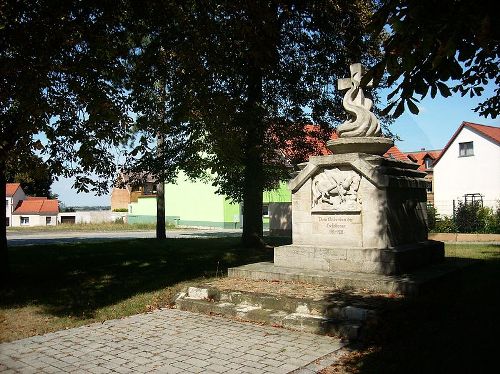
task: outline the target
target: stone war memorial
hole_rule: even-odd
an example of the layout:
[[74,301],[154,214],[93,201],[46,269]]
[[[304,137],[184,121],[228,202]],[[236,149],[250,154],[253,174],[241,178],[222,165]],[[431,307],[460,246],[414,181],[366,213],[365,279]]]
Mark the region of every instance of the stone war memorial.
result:
[[[292,238],[293,244],[275,248],[273,268],[307,269],[329,272],[342,271],[346,272],[392,275],[402,274],[444,260],[444,243],[427,240],[426,191],[425,173],[417,170],[418,164],[390,159],[381,156],[393,145],[393,141],[382,136],[378,120],[371,111],[372,101],[365,97],[360,85],[364,69],[361,64],[350,65],[351,77],[339,80],[338,89],[347,91],[343,100],[343,106],[350,115],[349,119],[337,128],[339,138],[326,143],[333,155],[311,157],[307,163],[301,165],[302,169],[289,183],[292,194]],[[230,274],[237,273],[239,269],[231,269]]]
[[[371,112],[372,101],[364,96],[361,84],[364,71],[361,64],[352,64],[350,68],[351,76],[338,81],[338,90],[346,90],[343,105],[350,118],[337,128],[339,138],[326,143],[333,155],[310,157],[308,162],[300,165],[301,171],[288,183],[292,194],[292,244],[274,248],[274,262],[261,262],[228,269],[228,279],[200,287],[191,287],[177,299],[181,308],[228,315],[317,332],[332,332],[324,327],[333,322],[333,332],[354,339],[359,335],[359,327],[373,315],[378,306],[364,302],[371,297],[362,297],[354,302],[345,296],[363,293],[414,295],[429,287],[454,267],[444,263],[444,246],[442,242],[427,240],[426,190],[425,173],[417,170],[418,164],[382,157],[393,144],[393,140],[383,137],[377,117]],[[202,304],[203,300],[211,300],[211,304]]]

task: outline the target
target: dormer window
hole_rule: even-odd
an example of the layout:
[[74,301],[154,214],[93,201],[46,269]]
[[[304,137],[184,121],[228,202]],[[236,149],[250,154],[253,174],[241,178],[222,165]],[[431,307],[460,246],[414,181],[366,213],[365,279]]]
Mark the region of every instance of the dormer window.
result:
[[426,170],[427,169],[431,169],[433,164],[433,160],[429,157],[427,157],[427,159],[426,157],[424,161],[425,165]]
[[474,155],[473,146],[473,142],[462,142],[464,143],[459,143],[459,157],[465,157],[472,156]]

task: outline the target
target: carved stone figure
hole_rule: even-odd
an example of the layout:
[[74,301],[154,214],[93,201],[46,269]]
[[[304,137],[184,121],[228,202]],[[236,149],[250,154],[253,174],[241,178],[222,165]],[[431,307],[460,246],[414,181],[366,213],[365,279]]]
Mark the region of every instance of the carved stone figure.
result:
[[[381,136],[381,130],[378,120],[374,114],[370,111],[373,104],[372,100],[365,98],[363,91],[360,85],[365,70],[361,64],[357,63],[350,65],[351,78],[347,78],[339,79],[338,84],[338,89],[342,91],[348,89],[343,99],[343,105],[345,109],[352,117],[336,129],[339,137],[377,137]],[[373,82],[369,82],[367,86],[371,86]]]
[[327,169],[313,178],[312,183],[312,207],[313,211],[333,211],[337,210],[348,211],[355,211],[360,209],[358,197],[358,191],[361,178],[357,173],[351,170],[347,171],[342,171],[337,168],[333,169]]

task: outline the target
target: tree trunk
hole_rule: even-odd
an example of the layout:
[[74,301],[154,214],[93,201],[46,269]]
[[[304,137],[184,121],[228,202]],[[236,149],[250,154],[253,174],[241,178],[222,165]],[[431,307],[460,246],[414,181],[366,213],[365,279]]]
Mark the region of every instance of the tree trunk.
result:
[[[165,211],[165,204],[164,181],[158,181],[157,186],[156,200],[157,204],[156,225],[156,239],[166,239]],[[157,136],[157,140],[158,152],[161,154],[164,141],[162,134],[158,133]]]
[[249,69],[248,84],[248,121],[246,124],[246,136],[244,162],[245,169],[244,174],[243,207],[243,223],[242,244],[247,247],[264,247],[265,244],[262,239],[263,235],[263,225],[262,216],[264,176],[263,175],[263,154],[262,150],[264,137],[263,121],[261,107],[263,98],[262,77],[262,71],[258,68],[254,66]]
[[[2,285],[6,284],[4,283],[9,277],[9,267],[8,250],[6,234],[6,217],[5,212],[0,221],[0,278]],[[0,160],[0,211],[6,212],[6,183],[5,174],[6,168],[5,162]]]
[[165,204],[164,183],[160,181],[157,185],[157,211],[156,234],[156,239],[166,239],[165,211]]

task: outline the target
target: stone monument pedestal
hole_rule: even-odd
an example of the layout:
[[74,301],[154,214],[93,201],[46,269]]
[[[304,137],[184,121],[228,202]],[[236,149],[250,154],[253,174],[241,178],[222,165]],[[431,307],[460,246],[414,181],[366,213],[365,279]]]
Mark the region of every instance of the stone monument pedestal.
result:
[[442,242],[427,241],[426,191],[425,173],[418,171],[416,164],[388,159],[381,156],[362,153],[346,153],[327,156],[311,157],[308,163],[289,184],[292,194],[292,235],[293,245],[275,248],[274,261],[276,266],[332,271],[339,270],[391,275],[404,273],[441,260],[445,256]]
[[[385,293],[417,294],[426,286],[450,272],[450,267],[445,265],[429,266],[444,261],[444,243],[428,240],[425,173],[417,170],[419,165],[410,162],[400,161],[380,156],[393,145],[389,139],[378,138],[375,154],[352,152],[359,144],[370,143],[372,139],[355,138],[329,142],[333,155],[310,157],[308,162],[300,165],[301,169],[289,183],[292,194],[292,244],[274,248],[274,263],[259,263],[229,269],[228,277],[303,282],[334,285],[351,288],[358,288]],[[342,147],[336,148],[340,142]]]

